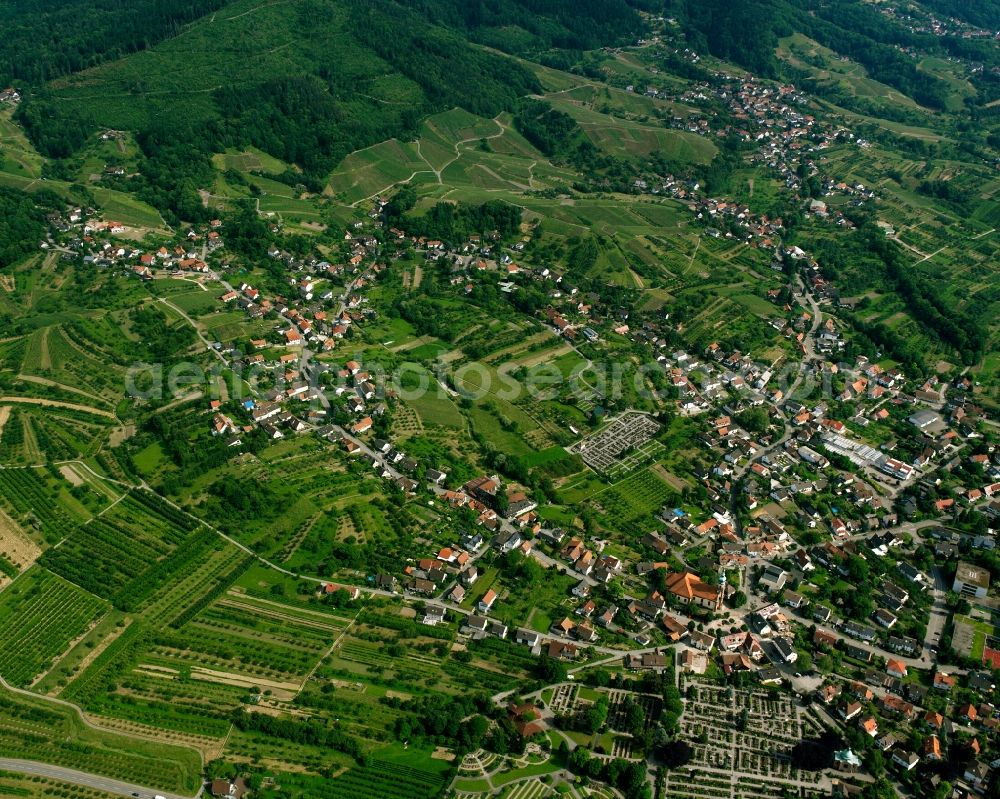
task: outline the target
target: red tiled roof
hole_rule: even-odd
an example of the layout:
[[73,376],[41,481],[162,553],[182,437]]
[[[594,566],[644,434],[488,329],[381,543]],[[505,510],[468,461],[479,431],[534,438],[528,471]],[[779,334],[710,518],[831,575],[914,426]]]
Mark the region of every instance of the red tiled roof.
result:
[[713,601],[717,599],[718,591],[716,587],[704,582],[691,572],[684,571],[670,575],[666,582],[666,588],[675,595],[688,599],[696,598]]

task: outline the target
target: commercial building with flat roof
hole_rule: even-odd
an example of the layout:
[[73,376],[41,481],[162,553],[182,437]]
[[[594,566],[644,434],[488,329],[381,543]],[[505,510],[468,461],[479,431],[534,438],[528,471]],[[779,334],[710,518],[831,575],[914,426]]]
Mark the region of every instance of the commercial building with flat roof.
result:
[[961,560],[958,564],[952,590],[957,593],[967,597],[983,598],[987,595],[990,579],[990,572],[984,568]]

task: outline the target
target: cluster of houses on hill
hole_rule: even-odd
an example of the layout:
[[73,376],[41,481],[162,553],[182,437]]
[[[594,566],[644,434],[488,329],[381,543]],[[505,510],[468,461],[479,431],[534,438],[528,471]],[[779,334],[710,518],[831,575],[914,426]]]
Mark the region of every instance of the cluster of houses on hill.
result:
[[76,206],[49,215],[48,220],[51,230],[60,235],[58,244],[51,236],[40,245],[42,249],[59,248],[66,260],[81,259],[85,266],[123,269],[143,279],[152,279],[157,272],[179,276],[186,274],[202,274],[211,271],[205,259],[208,252],[214,252],[225,246],[220,231],[222,224],[220,220],[188,229],[184,235],[155,249],[139,246],[128,240],[133,231],[127,224],[111,219],[104,219],[95,208]]
[[[647,87],[646,94],[686,105],[692,113],[674,115],[668,124],[675,128],[708,137],[734,135],[755,147],[749,160],[765,167],[796,196],[805,190],[802,177],[817,178],[823,197],[843,196],[850,203],[861,204],[875,198],[874,192],[863,185],[820,176],[816,155],[836,145],[866,146],[866,142],[845,127],[826,123],[806,111],[809,97],[791,85],[778,85],[750,76],[733,76],[719,72],[709,81],[691,83],[680,93]],[[657,180],[638,179],[635,184],[638,190],[672,197],[689,203],[692,211],[708,224],[711,235],[725,235],[718,227],[728,228],[728,234],[759,246],[772,246],[784,228],[781,220],[755,215],[746,205],[704,196],[698,183],[669,177]],[[840,209],[829,209],[824,199],[814,198],[807,206],[807,212],[821,218],[832,218],[838,225],[852,227]],[[708,104],[722,102],[731,113],[721,125],[713,112],[698,110]]]
[[[750,161],[767,169],[802,206],[807,216],[850,229],[855,226],[842,209],[846,206],[860,207],[877,198],[871,187],[821,174],[817,156],[834,146],[869,146],[867,142],[845,127],[824,122],[805,110],[809,98],[792,85],[778,85],[749,76],[734,76],[716,72],[712,81],[692,84],[682,93],[661,92],[651,86],[645,93],[687,105],[694,113],[673,116],[672,127],[707,136],[735,135],[754,146]],[[783,220],[754,212],[748,204],[706,195],[697,181],[672,177],[637,179],[635,190],[670,197],[684,202],[704,225],[707,236],[729,238],[774,251],[772,267],[781,271],[785,258],[806,259],[817,282],[814,288],[833,290],[821,279],[817,263],[796,247],[786,252],[780,242],[785,229]],[[724,103],[731,113],[721,126],[711,111],[700,113],[697,108],[708,103]]]
[[[347,361],[343,367],[332,369],[326,363],[325,371],[332,371],[337,382],[328,393],[309,380],[301,367],[301,350],[282,352],[272,349],[265,339],[251,342],[255,349],[268,349],[272,356],[269,360],[263,353],[256,352],[245,358],[244,363],[270,373],[274,383],[274,387],[262,391],[258,397],[245,399],[240,403],[241,413],[247,418],[247,424],[239,424],[220,410],[221,401],[215,399],[208,404],[212,414],[212,434],[229,436],[229,443],[234,446],[241,443],[237,434],[260,427],[270,439],[280,439],[288,432],[297,433],[315,429],[324,437],[331,437],[333,428],[326,424],[329,418],[327,410],[316,403],[322,392],[335,396],[344,410],[354,419],[348,426],[351,433],[359,435],[373,429],[374,419],[387,412],[386,400],[394,396],[391,390],[378,394],[369,374],[355,361]],[[348,445],[349,451],[360,451],[356,445]]]
[[[942,17],[929,8],[908,4],[883,3],[875,6],[882,14],[914,33],[930,35],[941,37],[948,36],[969,39],[997,39],[1000,35],[996,29],[979,27],[956,17]],[[901,48],[913,57],[918,57],[912,48]],[[948,56],[949,60],[962,64],[962,60],[954,56]],[[980,71],[983,65],[979,65]]]

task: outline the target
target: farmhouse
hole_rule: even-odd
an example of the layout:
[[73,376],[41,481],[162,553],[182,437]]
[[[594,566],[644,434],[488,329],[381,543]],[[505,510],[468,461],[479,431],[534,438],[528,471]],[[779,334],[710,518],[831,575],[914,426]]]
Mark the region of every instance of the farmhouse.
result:
[[209,793],[218,799],[241,799],[247,791],[247,787],[244,781],[240,776],[233,780],[222,778],[213,779],[209,787]]

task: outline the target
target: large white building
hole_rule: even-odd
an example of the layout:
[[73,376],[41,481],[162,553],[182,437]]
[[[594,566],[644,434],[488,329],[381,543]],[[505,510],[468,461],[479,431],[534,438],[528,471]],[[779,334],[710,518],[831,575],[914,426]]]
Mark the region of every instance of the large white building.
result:
[[958,564],[952,590],[956,593],[968,597],[983,598],[987,595],[990,579],[990,572],[984,568],[961,560]]

